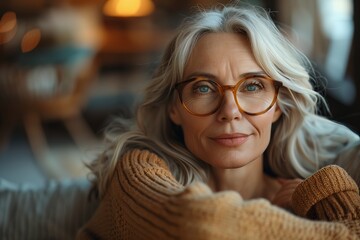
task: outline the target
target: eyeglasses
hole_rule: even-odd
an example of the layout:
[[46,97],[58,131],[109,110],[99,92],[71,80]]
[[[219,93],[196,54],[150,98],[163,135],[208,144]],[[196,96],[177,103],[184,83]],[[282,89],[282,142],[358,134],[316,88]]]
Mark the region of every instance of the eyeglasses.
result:
[[277,100],[278,93],[282,83],[274,80],[265,75],[259,74],[251,74],[241,78],[236,85],[221,85],[207,76],[198,76],[179,83],[175,85],[175,89],[178,91],[180,100],[184,108],[191,114],[197,116],[207,116],[215,113],[221,106],[223,102],[224,96],[226,90],[231,90],[237,105],[239,111],[251,115],[260,115],[270,110]]

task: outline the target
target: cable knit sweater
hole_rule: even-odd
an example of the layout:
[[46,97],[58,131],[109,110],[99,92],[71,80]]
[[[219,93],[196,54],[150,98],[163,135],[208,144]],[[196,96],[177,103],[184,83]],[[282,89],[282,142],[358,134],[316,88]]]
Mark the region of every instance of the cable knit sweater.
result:
[[293,195],[293,201],[294,211],[300,216],[297,216],[271,204],[266,199],[257,199],[244,201],[239,194],[233,191],[212,192],[208,186],[203,183],[197,182],[185,187],[176,181],[165,162],[156,155],[145,150],[133,150],[124,155],[118,163],[111,182],[95,214],[83,228],[78,232],[77,239],[220,239],[351,239],[360,239],[360,199],[357,185],[344,170],[336,166],[329,166],[322,169],[299,185]]

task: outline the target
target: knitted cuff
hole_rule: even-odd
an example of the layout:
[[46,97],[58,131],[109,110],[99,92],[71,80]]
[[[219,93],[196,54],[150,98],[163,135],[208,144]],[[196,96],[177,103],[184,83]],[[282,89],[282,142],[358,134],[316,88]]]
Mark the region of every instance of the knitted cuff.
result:
[[292,204],[294,212],[300,216],[316,219],[327,220],[338,220],[359,217],[360,205],[360,201],[359,190],[357,185],[344,169],[339,166],[331,165],[322,168],[299,185],[295,190],[292,197]]

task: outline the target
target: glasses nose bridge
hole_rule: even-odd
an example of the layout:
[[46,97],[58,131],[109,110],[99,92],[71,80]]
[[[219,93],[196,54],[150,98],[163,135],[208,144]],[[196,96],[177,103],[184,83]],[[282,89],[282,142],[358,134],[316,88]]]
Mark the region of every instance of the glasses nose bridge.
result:
[[233,94],[233,95],[236,100],[236,86],[238,85],[221,85],[221,86],[223,93],[224,96],[226,90],[230,90]]

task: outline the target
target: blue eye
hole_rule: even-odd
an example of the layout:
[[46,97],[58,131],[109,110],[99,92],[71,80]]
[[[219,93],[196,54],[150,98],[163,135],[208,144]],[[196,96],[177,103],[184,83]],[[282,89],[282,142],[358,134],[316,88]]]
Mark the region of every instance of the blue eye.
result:
[[249,91],[250,92],[258,90],[259,87],[258,86],[254,84],[251,84],[246,86],[246,91]]
[[[256,93],[261,92],[266,89],[265,88],[264,81],[263,81],[260,79],[247,79],[239,88],[239,92],[247,93],[252,94]],[[268,82],[267,80],[265,83]]]
[[207,95],[211,94],[215,92],[216,92],[216,90],[215,86],[213,86],[211,82],[207,80],[201,80],[203,81],[198,81],[193,84],[191,88],[193,93],[196,94],[204,96]]
[[209,92],[210,88],[207,86],[199,86],[198,89],[200,93],[205,93]]

